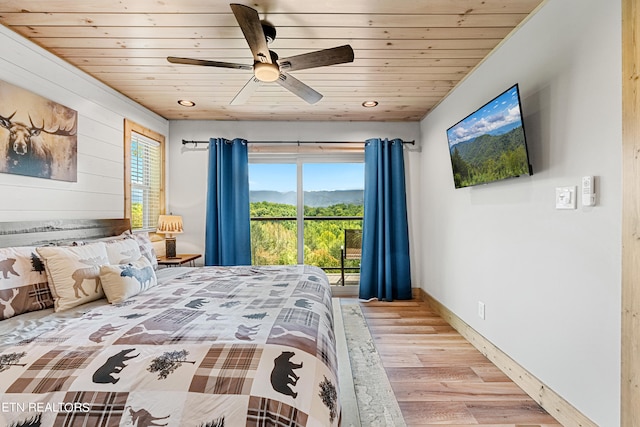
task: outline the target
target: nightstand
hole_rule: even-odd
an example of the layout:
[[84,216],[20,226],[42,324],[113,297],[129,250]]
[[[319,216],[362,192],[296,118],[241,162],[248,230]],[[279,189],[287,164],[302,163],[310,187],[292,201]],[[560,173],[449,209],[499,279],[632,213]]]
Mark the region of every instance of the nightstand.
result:
[[202,256],[199,254],[177,254],[177,258],[167,258],[164,256],[158,257],[158,265],[161,265],[170,267],[174,267],[189,263],[189,266],[195,266],[195,260]]

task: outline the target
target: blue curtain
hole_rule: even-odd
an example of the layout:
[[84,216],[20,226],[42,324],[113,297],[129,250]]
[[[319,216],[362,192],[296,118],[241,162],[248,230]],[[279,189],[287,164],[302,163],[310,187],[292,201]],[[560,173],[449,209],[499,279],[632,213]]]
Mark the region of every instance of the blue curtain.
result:
[[381,300],[412,299],[410,269],[404,162],[402,141],[397,139],[393,140],[369,139],[365,145],[365,173],[363,235],[359,297],[363,299],[377,298]]
[[247,140],[239,139],[229,140],[211,138],[209,146],[209,164],[205,243],[205,265],[251,265],[250,220]]

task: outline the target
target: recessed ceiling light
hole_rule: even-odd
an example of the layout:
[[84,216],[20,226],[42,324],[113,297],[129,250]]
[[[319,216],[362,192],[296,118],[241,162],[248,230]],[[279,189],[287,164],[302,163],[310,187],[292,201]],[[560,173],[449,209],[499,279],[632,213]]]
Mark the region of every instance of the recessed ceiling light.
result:
[[368,108],[376,107],[378,104],[378,102],[376,101],[366,101],[362,103],[362,106]]
[[178,104],[185,107],[193,107],[196,105],[195,102],[188,100],[177,100]]

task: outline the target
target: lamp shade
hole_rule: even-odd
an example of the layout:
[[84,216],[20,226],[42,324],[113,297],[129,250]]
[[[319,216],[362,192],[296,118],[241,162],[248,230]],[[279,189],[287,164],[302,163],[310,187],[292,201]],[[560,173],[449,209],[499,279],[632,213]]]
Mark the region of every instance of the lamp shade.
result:
[[160,215],[158,220],[157,233],[168,234],[179,234],[183,232],[183,224],[182,217],[178,215]]

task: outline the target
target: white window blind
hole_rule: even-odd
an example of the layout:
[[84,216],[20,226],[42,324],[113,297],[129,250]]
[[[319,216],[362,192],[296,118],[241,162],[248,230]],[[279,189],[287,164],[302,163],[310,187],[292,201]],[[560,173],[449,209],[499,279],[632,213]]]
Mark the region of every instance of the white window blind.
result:
[[132,229],[154,231],[161,211],[160,201],[161,181],[161,146],[159,142],[132,131],[131,136],[131,213]]

